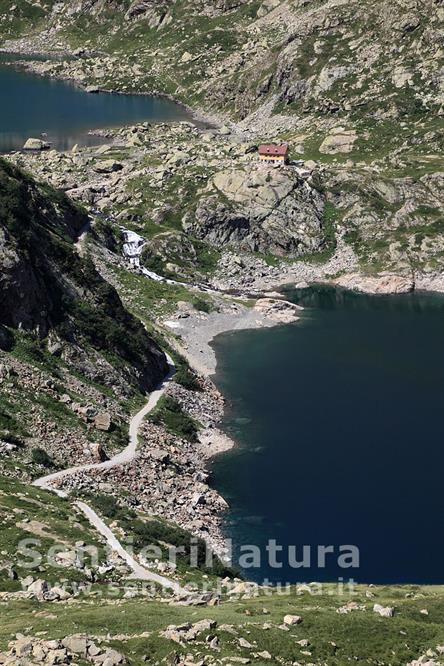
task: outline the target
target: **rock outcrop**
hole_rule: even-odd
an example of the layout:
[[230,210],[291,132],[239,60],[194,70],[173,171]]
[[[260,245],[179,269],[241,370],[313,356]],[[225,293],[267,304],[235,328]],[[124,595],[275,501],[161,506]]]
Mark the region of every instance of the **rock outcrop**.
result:
[[342,128],[335,128],[324,140],[319,148],[319,152],[328,154],[343,153],[348,153],[352,152],[355,143],[358,137],[355,130],[346,130]]
[[247,169],[236,169],[223,171],[215,175],[210,186],[209,195],[202,198],[199,203],[194,218],[185,220],[184,226],[186,230],[218,248],[223,248],[231,244],[241,249],[268,254],[297,256],[320,249],[324,240],[322,225],[324,201],[320,193],[298,178],[291,168],[270,168],[260,166]]
[[8,652],[0,653],[0,663],[9,666],[43,663],[50,664],[69,664],[80,659],[85,663],[109,666],[118,666],[125,663],[126,659],[122,654],[111,648],[97,645],[86,636],[67,636],[61,640],[49,640],[21,634],[17,634],[16,639],[10,642]]

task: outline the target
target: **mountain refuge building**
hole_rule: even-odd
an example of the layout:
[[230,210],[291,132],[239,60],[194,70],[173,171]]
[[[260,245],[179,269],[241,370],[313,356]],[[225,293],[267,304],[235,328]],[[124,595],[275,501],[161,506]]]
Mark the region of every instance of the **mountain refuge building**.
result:
[[274,144],[261,144],[258,148],[259,160],[265,162],[269,162],[277,164],[286,164],[288,160],[289,147],[287,143],[278,145]]

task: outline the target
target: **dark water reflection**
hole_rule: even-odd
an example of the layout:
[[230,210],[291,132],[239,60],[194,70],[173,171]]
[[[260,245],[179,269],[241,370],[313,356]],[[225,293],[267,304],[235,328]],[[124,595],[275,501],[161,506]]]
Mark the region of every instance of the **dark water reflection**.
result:
[[88,130],[122,125],[145,121],[159,122],[190,120],[189,116],[181,106],[162,98],[139,95],[123,95],[102,93],[90,94],[71,84],[33,75],[4,64],[12,58],[4,53],[0,58],[0,151],[5,152],[21,149],[28,137],[39,138],[42,133],[48,134],[46,138],[57,149],[65,150],[72,148],[76,143],[80,145],[95,145],[102,142],[98,137],[88,136]]
[[[269,538],[284,545],[282,569],[270,568],[265,559],[260,570],[246,572],[260,581],[265,575],[274,581],[331,580],[341,576],[372,582],[444,582],[443,492],[444,436],[444,298],[438,295],[364,296],[324,287],[313,289],[289,292],[290,298],[306,307],[300,323],[271,330],[241,332],[220,336],[215,343],[219,361],[217,381],[230,401],[224,427],[239,440],[239,447],[216,460],[213,465],[213,483],[231,503],[226,529],[237,545],[251,543],[264,548]],[[336,554],[340,545],[355,544],[360,550],[360,569],[342,570],[334,556],[327,558],[327,567],[320,569],[313,556],[311,568],[294,569],[285,564],[288,545],[309,545],[314,556],[318,545],[334,545]]]

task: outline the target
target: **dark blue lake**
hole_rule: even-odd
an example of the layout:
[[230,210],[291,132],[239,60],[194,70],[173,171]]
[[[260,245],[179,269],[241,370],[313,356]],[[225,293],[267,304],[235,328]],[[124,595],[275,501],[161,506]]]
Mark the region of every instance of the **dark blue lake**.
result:
[[4,152],[21,149],[28,137],[39,138],[42,133],[46,133],[48,141],[52,142],[54,148],[62,150],[70,149],[77,143],[81,145],[93,145],[101,142],[99,138],[88,135],[88,130],[117,126],[145,121],[160,122],[191,120],[184,108],[166,99],[151,96],[110,94],[106,93],[89,94],[72,84],[30,74],[4,64],[17,56],[0,54],[0,88],[2,103],[0,107],[0,151]]
[[[325,287],[289,293],[290,298],[306,307],[299,323],[274,329],[225,334],[214,341],[219,363],[216,380],[229,401],[224,428],[238,440],[239,447],[213,461],[213,484],[231,504],[225,529],[236,545],[257,544],[264,555],[261,568],[245,570],[248,577],[261,581],[266,577],[275,582],[318,581],[352,577],[361,582],[388,583],[444,583],[443,479],[444,461],[444,298],[438,295],[366,296]],[[344,569],[336,563],[339,545],[356,545],[360,554],[359,568]],[[297,546],[298,560],[303,560],[302,546],[311,546],[312,567],[295,569],[288,564],[287,552],[290,545]],[[268,565],[264,547],[273,538],[284,548],[279,557],[285,564],[279,569]],[[335,554],[326,556],[326,568],[318,567],[317,546],[334,546]]]

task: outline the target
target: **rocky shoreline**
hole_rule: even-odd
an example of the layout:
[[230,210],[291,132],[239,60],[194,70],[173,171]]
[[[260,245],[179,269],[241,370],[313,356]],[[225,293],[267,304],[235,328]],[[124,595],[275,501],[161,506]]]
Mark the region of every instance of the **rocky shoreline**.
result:
[[[357,430],[381,392],[370,370],[394,370],[387,379],[403,384],[396,353],[408,361],[416,344],[396,344],[399,336],[421,327],[426,352],[409,365],[413,382],[422,380],[424,365],[435,357],[426,340],[439,343],[435,323],[427,333],[427,311],[438,313],[442,299],[429,296],[385,298],[376,295],[430,291],[444,294],[444,174],[442,158],[443,77],[439,67],[444,13],[440,0],[354,3],[344,0],[321,3],[284,0],[204,0],[200,3],[147,0],[0,2],[0,68],[6,106],[23,111],[21,124],[5,115],[3,147],[16,149],[0,157],[0,207],[7,212],[0,229],[7,316],[0,323],[0,521],[5,535],[0,566],[0,605],[6,620],[0,636],[0,664],[172,664],[200,666],[223,664],[401,663],[416,666],[444,666],[444,635],[439,632],[444,596],[439,585],[355,585],[355,578],[290,586],[240,581],[233,570],[195,565],[186,548],[205,544],[223,560],[233,512],[216,488],[219,466],[212,459],[238,445],[221,430],[232,422],[223,393],[226,343],[240,331],[286,326],[263,336],[294,338],[292,351],[276,358],[272,370],[288,372],[290,407],[272,393],[280,377],[270,382],[255,364],[253,388],[263,394],[262,408],[281,430],[282,408],[288,412],[296,440],[301,439],[294,374],[306,398],[309,390],[285,360],[298,354],[299,333],[311,317],[285,298],[305,289],[304,306],[332,296],[336,309],[347,290],[376,296],[356,298],[352,327],[365,329],[354,347],[346,319],[342,335],[333,312],[315,345],[320,351],[306,374],[320,404],[329,402],[338,374],[325,357],[335,341],[340,375],[348,362],[362,361],[362,397],[355,391]],[[400,423],[409,397],[415,414],[433,407],[432,375],[424,385],[405,382],[397,393]],[[57,555],[23,568],[18,547],[26,539]],[[375,516],[378,502],[388,508],[394,484],[387,475],[386,494],[373,492],[371,459],[365,473]],[[287,165],[263,162],[265,144],[287,143]],[[62,137],[55,118],[59,99],[74,111],[80,101],[74,128],[66,117]],[[345,468],[343,504],[359,503],[359,470],[354,491]],[[240,492],[248,492],[255,461],[236,472]],[[286,493],[275,526],[301,509]],[[37,116],[22,103],[33,84],[43,108]],[[239,451],[220,461],[234,473],[243,453],[238,420]],[[329,472],[328,454],[321,465],[333,484],[324,497],[337,497],[338,478]],[[415,581],[434,578],[419,552]],[[393,503],[393,519],[386,524],[399,530],[393,553],[401,553],[402,533]],[[306,421],[309,436],[320,413],[315,400]],[[85,218],[64,235],[64,225],[79,211]],[[51,493],[39,482],[49,478],[67,493]],[[269,454],[262,450],[266,481],[273,478]],[[312,466],[309,457],[296,471],[307,480]],[[184,553],[176,565],[168,550],[177,544]],[[259,529],[256,501],[246,520]],[[144,555],[144,546],[158,543],[161,555]],[[98,556],[82,560],[82,550],[92,544]],[[341,400],[329,410],[341,417],[347,405]],[[147,335],[158,362],[151,372]],[[396,580],[408,579],[401,567],[393,567]],[[49,326],[35,327],[33,309]],[[258,334],[237,335],[250,346]],[[422,477],[417,463],[410,486]],[[389,417],[397,411],[387,395]],[[6,320],[11,309],[17,314],[12,325]],[[237,380],[246,371],[238,361]],[[143,122],[135,108],[146,108]],[[326,377],[316,375],[316,361]]]
[[[210,473],[208,466],[212,458],[234,447],[236,443],[219,429],[219,424],[223,417],[225,400],[208,376],[216,370],[216,357],[210,343],[216,336],[226,331],[276,326],[297,321],[300,307],[276,298],[261,298],[252,308],[230,303],[220,296],[219,311],[206,316],[183,306],[177,310],[178,321],[186,320],[188,325],[180,334],[180,342],[169,339],[176,349],[186,356],[197,375],[200,386],[200,391],[189,390],[174,382],[169,383],[166,394],[179,403],[182,409],[200,425],[197,442],[191,442],[170,433],[163,425],[152,422],[149,418],[143,423],[137,457],[133,462],[106,470],[95,469],[75,472],[53,483],[56,488],[65,492],[83,493],[118,496],[124,505],[137,509],[148,515],[174,522],[194,535],[204,539],[213,552],[222,557],[225,553],[224,524],[223,514],[229,508],[223,497],[209,485]],[[165,327],[171,327],[171,322],[164,322]],[[200,348],[190,345],[191,340]]]
[[224,499],[208,485],[209,475],[207,468],[208,460],[231,447],[235,444],[216,427],[223,415],[224,399],[210,380],[201,380],[201,388],[199,392],[190,391],[174,382],[169,383],[166,394],[178,402],[183,410],[201,424],[197,442],[193,442],[170,433],[161,423],[157,424],[149,418],[143,422],[137,456],[131,463],[103,470],[95,469],[76,472],[55,482],[56,489],[69,492],[117,496],[123,505],[136,509],[148,516],[157,517],[175,523],[197,537],[203,538],[214,553],[224,555],[223,512],[229,507]]
[[215,298],[215,311],[208,313],[198,312],[186,302],[178,303],[178,309],[174,316],[163,321],[163,325],[180,338],[180,342],[172,342],[187,359],[194,370],[207,378],[215,374],[217,363],[216,354],[211,344],[216,337],[224,333],[250,329],[266,328],[293,323],[299,319],[299,314],[302,308],[281,298],[264,295],[249,306],[239,301],[235,301],[222,297]]
[[388,271],[373,274],[366,274],[360,271],[358,259],[351,246],[339,236],[335,251],[331,258],[323,263],[300,260],[292,262],[283,262],[276,266],[270,266],[262,259],[252,256],[240,256],[229,251],[224,254],[212,283],[217,289],[230,290],[237,289],[246,292],[261,294],[291,286],[302,288],[315,284],[329,284],[353,291],[371,295],[386,294],[384,295],[407,293],[414,291],[444,292],[444,273],[431,271],[430,273],[408,270],[400,272]]

